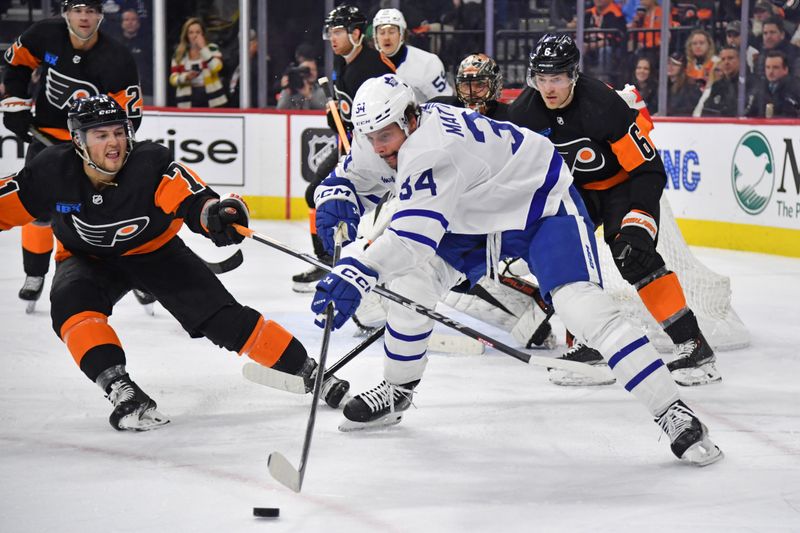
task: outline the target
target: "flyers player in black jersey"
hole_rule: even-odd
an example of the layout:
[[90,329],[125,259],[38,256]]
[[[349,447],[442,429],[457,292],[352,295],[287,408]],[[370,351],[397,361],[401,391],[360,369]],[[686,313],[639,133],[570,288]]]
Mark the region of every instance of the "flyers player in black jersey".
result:
[[236,301],[205,263],[187,247],[177,234],[183,224],[222,247],[243,240],[230,224],[248,225],[248,208],[237,195],[218,196],[193,170],[172,159],[168,149],[150,141],[135,143],[131,123],[125,111],[108,95],[81,98],[72,104],[67,120],[73,142],[48,147],[16,174],[0,180],[0,231],[49,215],[59,244],[50,298],[53,329],[66,345],[82,372],[102,389],[114,406],[109,420],[114,429],[142,431],[160,426],[170,421],[156,410],[156,403],[133,381],[126,369],[126,354],[115,332],[107,322],[115,303],[132,288],[144,289],[155,296],[192,337],[205,337],[219,346],[246,356],[264,366],[304,377],[309,386],[316,362],[308,356],[302,344],[280,325]]
[[[323,39],[329,40],[334,54],[334,70],[332,75],[334,94],[337,101],[339,113],[348,135],[352,128],[350,119],[352,100],[361,84],[368,79],[397,71],[394,64],[383,54],[365,45],[364,39],[367,27],[367,18],[356,6],[342,5],[333,9],[324,20]],[[314,179],[306,189],[306,201],[309,207],[310,229],[314,253],[323,262],[331,264],[331,256],[325,250],[316,233],[314,192],[319,184],[335,168],[340,156],[335,150],[320,166]],[[296,292],[315,292],[314,286],[324,275],[327,271],[314,267],[308,271],[292,276],[293,288]],[[335,132],[336,127],[329,109],[328,114],[328,123]]]
[[[548,136],[569,165],[580,193],[595,224],[603,224],[604,237],[622,277],[634,286],[646,307],[675,344],[676,359],[667,365],[675,380],[682,385],[699,385],[720,381],[721,377],[714,364],[715,356],[700,330],[695,315],[687,306],[683,291],[677,276],[667,268],[656,248],[660,213],[659,204],[666,181],[666,174],[660,157],[649,137],[652,124],[647,116],[632,108],[612,89],[600,81],[578,73],[579,50],[570,36],[548,34],[537,43],[530,55],[528,86],[509,108],[511,121]],[[597,350],[577,344],[562,357],[600,363],[602,358]],[[557,376],[568,385],[569,376]]]
[[[26,162],[30,160],[48,144],[69,142],[70,138],[66,125],[67,113],[72,102],[78,97],[102,94],[109,94],[126,110],[136,128],[140,124],[142,109],[142,98],[136,64],[132,55],[123,45],[110,38],[99,29],[103,17],[101,0],[62,0],[61,5],[62,17],[45,20],[34,24],[21,35],[6,52],[4,59],[7,64],[5,83],[8,97],[1,102],[4,125],[24,141],[31,142],[26,155]],[[47,219],[39,219],[22,228],[23,264],[27,278],[18,296],[28,302],[28,312],[32,312],[41,293],[53,246],[53,234]],[[31,91],[31,81],[35,70],[39,75],[38,87]]]

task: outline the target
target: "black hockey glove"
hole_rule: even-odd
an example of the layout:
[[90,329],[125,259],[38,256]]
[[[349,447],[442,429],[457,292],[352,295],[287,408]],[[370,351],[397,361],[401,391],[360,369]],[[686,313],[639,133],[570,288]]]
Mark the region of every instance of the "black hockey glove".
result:
[[7,129],[15,134],[24,142],[32,142],[32,137],[29,131],[33,118],[31,111],[26,109],[24,110],[3,113],[3,123],[6,128]]
[[631,211],[624,218],[620,231],[611,245],[612,256],[623,278],[630,283],[634,284],[664,265],[663,261],[656,251],[654,239],[657,233],[657,227],[655,221],[649,214],[638,211]]
[[234,194],[227,194],[218,199],[208,200],[202,210],[201,217],[201,224],[214,244],[218,246],[224,246],[241,243],[244,238],[230,224],[237,224],[247,227],[249,223],[249,210],[242,198]]

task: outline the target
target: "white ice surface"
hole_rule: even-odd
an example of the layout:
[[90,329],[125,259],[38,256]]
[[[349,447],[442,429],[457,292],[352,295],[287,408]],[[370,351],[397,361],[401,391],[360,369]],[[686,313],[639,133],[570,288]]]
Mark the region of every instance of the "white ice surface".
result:
[[[107,422],[111,407],[98,388],[84,377],[50,327],[49,300],[44,296],[35,315],[26,315],[16,293],[23,282],[18,229],[0,236],[0,532],[240,532],[437,532],[490,531],[727,532],[800,531],[800,319],[800,260],[720,250],[694,249],[710,268],[732,276],[733,304],[752,333],[752,347],[718,355],[723,384],[682,391],[728,457],[702,470],[677,462],[646,410],[620,387],[562,388],[549,384],[545,372],[488,349],[484,356],[433,355],[412,407],[400,425],[379,432],[342,434],[336,429],[342,413],[320,406],[303,492],[295,495],[269,477],[265,462],[270,451],[280,451],[297,464],[311,398],[271,390],[243,381],[240,358],[203,339],[191,339],[158,304],[155,317],[147,317],[131,295],[120,301],[111,320],[126,350],[130,374],[173,423],[148,433],[115,432]],[[307,309],[311,296],[292,293],[289,278],[306,264],[251,240],[243,244],[245,263],[221,278],[239,300],[285,325],[315,354],[322,338]],[[379,343],[340,372],[358,393],[381,380],[382,352]],[[310,249],[304,223],[256,221],[255,227],[303,251]],[[329,361],[335,361],[358,341],[351,325],[334,334]],[[220,260],[231,253],[190,234],[188,241],[206,259]],[[280,507],[279,519],[253,519],[251,507]],[[495,329],[485,331],[512,342]]]

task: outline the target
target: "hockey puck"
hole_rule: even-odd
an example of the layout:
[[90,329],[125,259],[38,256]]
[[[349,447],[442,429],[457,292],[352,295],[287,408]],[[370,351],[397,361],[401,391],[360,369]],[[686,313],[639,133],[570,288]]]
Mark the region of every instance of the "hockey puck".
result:
[[253,517],[265,517],[274,518],[279,517],[280,512],[280,508],[267,508],[253,507]]

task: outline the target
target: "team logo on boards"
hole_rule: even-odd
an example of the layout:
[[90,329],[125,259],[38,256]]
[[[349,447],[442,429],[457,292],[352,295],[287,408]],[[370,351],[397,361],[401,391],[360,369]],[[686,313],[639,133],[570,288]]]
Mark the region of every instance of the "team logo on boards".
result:
[[136,218],[103,225],[92,225],[83,221],[74,214],[72,218],[76,232],[85,242],[92,245],[102,247],[112,247],[119,243],[133,239],[144,231],[149,223],[149,217],[138,217]]
[[314,180],[317,172],[322,164],[338,149],[338,140],[336,135],[332,133],[330,129],[326,128],[310,128],[304,130],[301,135],[301,172],[303,179],[309,182]]
[[774,188],[775,172],[774,157],[769,143],[764,135],[757,131],[750,131],[743,136],[738,143],[733,156],[731,172],[731,181],[735,198],[740,207],[748,214],[757,215],[765,210],[769,202]]

